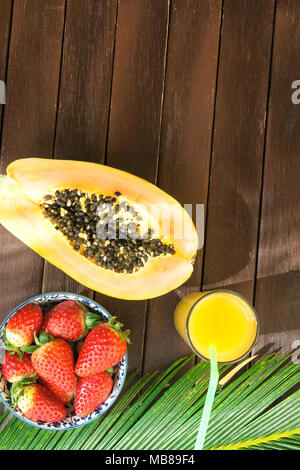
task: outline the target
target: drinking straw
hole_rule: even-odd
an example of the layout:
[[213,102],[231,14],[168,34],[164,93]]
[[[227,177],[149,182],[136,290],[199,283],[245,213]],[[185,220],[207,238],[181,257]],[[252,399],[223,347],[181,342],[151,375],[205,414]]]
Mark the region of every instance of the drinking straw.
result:
[[210,377],[208,389],[206,398],[199,427],[195,446],[195,450],[203,450],[206,435],[211,413],[212,408],[216,391],[218,384],[219,376],[217,360],[216,347],[214,346],[209,346],[210,360]]

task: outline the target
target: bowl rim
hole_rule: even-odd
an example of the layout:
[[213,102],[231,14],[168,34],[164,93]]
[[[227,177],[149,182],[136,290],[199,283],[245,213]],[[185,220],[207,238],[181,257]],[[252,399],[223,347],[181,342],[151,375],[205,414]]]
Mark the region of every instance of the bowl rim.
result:
[[[100,418],[107,412],[108,412],[119,396],[124,386],[127,374],[128,364],[128,353],[127,350],[121,361],[124,361],[124,373],[118,380],[119,389],[112,399],[107,408],[102,411],[99,415],[92,417],[81,423],[68,426],[69,427],[58,427],[50,428],[47,426],[36,422],[18,414],[7,402],[0,392],[0,400],[4,405],[12,414],[25,423],[38,428],[50,431],[67,431],[84,426]],[[112,316],[104,307],[93,299],[87,297],[80,294],[59,291],[61,292],[54,292],[42,293],[32,297],[21,303],[12,310],[10,312],[1,323],[0,328],[0,333],[2,332],[7,322],[18,310],[29,303],[38,301],[36,299],[46,298],[49,296],[59,295],[76,297],[80,301],[82,299],[88,303],[92,303],[96,305],[104,316],[108,319]]]

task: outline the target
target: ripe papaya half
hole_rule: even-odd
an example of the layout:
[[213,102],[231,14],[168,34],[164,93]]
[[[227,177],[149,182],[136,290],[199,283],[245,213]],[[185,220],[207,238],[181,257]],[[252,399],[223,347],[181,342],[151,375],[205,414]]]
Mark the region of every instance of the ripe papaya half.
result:
[[131,174],[104,165],[74,161],[32,158],[26,158],[15,161],[7,167],[7,175],[0,177],[0,223],[27,245],[51,263],[79,282],[92,289],[114,297],[125,299],[144,299],[156,297],[175,289],[189,278],[193,270],[193,263],[198,245],[198,239],[194,225],[188,214],[176,200],[152,184]]

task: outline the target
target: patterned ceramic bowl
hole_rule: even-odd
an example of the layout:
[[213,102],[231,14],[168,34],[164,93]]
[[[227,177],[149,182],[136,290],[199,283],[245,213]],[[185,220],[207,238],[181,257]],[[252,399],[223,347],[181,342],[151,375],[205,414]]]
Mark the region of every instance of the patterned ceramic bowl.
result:
[[[118,363],[114,377],[114,384],[111,394],[107,400],[93,412],[84,418],[76,417],[73,404],[66,405],[67,411],[67,417],[63,420],[54,423],[50,422],[36,421],[31,420],[25,417],[21,411],[12,410],[9,397],[9,389],[6,381],[3,377],[1,367],[0,370],[0,399],[9,410],[16,416],[23,421],[37,427],[50,430],[64,430],[76,428],[89,423],[98,418],[112,406],[120,393],[125,381],[126,376],[128,359],[126,353],[122,360]],[[90,299],[80,295],[68,293],[61,293],[48,293],[39,295],[29,299],[18,306],[8,315],[0,327],[0,363],[4,355],[4,332],[8,321],[20,308],[29,303],[35,303],[39,305],[46,311],[52,306],[65,300],[77,300],[86,306],[91,311],[99,314],[104,320],[110,318],[110,314],[100,305]]]

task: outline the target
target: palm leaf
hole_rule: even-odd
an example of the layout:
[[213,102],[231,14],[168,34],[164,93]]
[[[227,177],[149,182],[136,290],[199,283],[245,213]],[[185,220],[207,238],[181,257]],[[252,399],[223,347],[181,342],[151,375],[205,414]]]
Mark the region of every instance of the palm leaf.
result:
[[[116,450],[167,449],[182,450],[193,449],[200,421],[209,379],[209,365],[202,361],[183,374],[182,371],[194,356],[190,356],[179,360],[160,373],[154,373],[138,379],[126,390],[110,412],[99,420],[91,423],[83,428],[62,432],[39,430],[11,417],[0,432],[0,449],[71,450],[111,449]],[[292,392],[299,383],[300,366],[288,363],[288,357],[281,358],[275,355],[271,355],[257,361],[254,365],[224,386],[219,386],[212,412],[205,443],[205,449],[226,450],[252,449],[271,450],[289,450],[300,449],[300,390]],[[221,377],[228,370],[228,366],[220,366]],[[7,412],[0,417],[0,426],[8,416]],[[178,373],[182,374],[175,382],[174,379]]]

